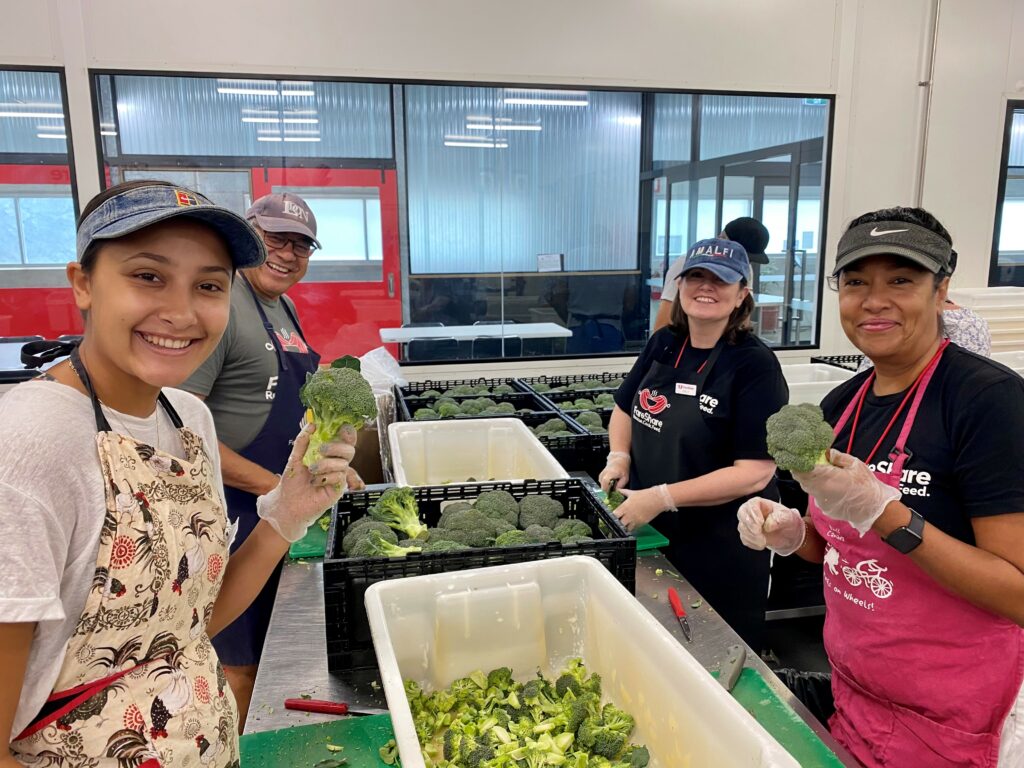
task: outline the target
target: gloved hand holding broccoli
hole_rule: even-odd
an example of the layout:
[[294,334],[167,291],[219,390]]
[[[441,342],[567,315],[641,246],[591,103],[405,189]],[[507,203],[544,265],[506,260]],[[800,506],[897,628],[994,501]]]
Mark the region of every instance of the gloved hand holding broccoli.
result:
[[336,439],[343,427],[349,426],[358,431],[366,421],[377,418],[377,411],[375,397],[369,384],[360,374],[358,360],[350,356],[338,359],[328,368],[323,368],[307,376],[306,382],[300,390],[300,399],[307,408],[306,419],[315,425],[315,430],[311,436],[308,448],[303,458],[304,466],[311,467],[319,461],[321,446]]
[[807,403],[787,405],[767,420],[767,450],[780,469],[798,472],[810,472],[816,465],[828,463],[827,453],[834,439],[833,429],[824,419],[820,406]]

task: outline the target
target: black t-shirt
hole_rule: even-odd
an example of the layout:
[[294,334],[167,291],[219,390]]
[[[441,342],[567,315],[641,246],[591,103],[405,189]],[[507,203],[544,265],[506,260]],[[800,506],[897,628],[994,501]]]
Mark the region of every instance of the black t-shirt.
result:
[[[776,355],[754,334],[749,334],[737,344],[725,344],[703,387],[703,394],[709,398],[707,408],[702,408],[702,415],[709,427],[727,443],[727,448],[735,460],[767,460],[765,424],[768,418],[788,402],[788,389]],[[653,334],[615,396],[616,405],[628,414],[632,413],[632,403],[642,381],[655,362],[673,366],[679,361],[678,368],[695,380],[698,368],[710,357],[711,349],[695,349],[688,343],[680,359],[684,339],[668,327]]]
[[[1024,512],[1024,379],[1002,365],[951,344],[946,349],[926,391],[905,447],[912,454],[905,462],[901,484],[903,502],[946,533],[973,546],[975,542],[970,518]],[[867,391],[851,451],[848,443],[853,420],[852,415],[834,443],[835,448],[866,460],[906,393],[879,396]],[[821,404],[826,420],[835,425],[870,371],[859,374],[828,394]],[[889,470],[889,457],[911,405],[912,397],[869,463],[871,469]]]

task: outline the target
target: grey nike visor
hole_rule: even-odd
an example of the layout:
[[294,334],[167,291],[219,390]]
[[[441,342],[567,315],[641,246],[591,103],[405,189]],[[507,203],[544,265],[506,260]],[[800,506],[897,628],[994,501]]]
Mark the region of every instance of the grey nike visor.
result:
[[839,240],[835,267],[832,274],[836,276],[856,262],[868,256],[881,255],[891,255],[905,258],[933,273],[952,273],[951,257],[952,251],[951,245],[933,231],[915,224],[899,221],[877,221],[859,225],[845,232]]

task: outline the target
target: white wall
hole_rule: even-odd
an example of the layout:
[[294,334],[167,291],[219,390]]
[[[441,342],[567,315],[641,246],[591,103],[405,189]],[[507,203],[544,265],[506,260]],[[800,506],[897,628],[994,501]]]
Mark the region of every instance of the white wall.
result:
[[[949,225],[962,256],[958,287],[977,287],[987,282],[1006,97],[1024,97],[1024,13],[1021,0],[941,0],[924,182],[918,177],[925,87],[933,0],[521,0],[512,3],[489,0],[296,0],[218,0],[202,4],[159,3],[135,0],[0,0],[0,64],[66,65],[80,198],[99,190],[86,70],[95,68],[596,85],[636,87],[836,94],[826,260],[831,263],[839,233],[852,216],[885,205],[913,204],[921,181],[924,203]],[[821,347],[831,354],[850,350],[837,322],[834,298],[826,290]]]

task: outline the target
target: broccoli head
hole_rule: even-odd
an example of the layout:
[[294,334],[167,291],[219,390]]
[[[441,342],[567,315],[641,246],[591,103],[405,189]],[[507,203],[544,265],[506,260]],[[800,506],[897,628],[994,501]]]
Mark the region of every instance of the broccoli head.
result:
[[433,409],[423,407],[425,408],[418,408],[413,415],[413,420],[436,420],[440,418],[439,414]]
[[599,393],[594,399],[595,404],[603,408],[609,408],[615,405],[614,395],[611,393]]
[[574,536],[571,536],[561,540],[562,546],[573,546],[588,543],[592,543],[596,541],[593,537],[584,535],[578,535]]
[[572,407],[579,410],[594,410],[598,408],[594,400],[587,398],[578,398],[572,403]]
[[444,418],[451,418],[461,413],[460,407],[457,403],[449,401],[439,403],[435,403],[434,407],[439,417]]
[[475,508],[469,508],[447,513],[439,525],[437,536],[441,538],[474,547],[482,547],[489,546],[500,533],[504,532],[506,524],[502,521],[490,518]]
[[422,549],[423,553],[460,551],[470,549],[469,545],[445,539],[430,540]]
[[441,528],[445,527],[445,523],[449,516],[457,512],[464,510],[472,509],[473,507],[472,503],[467,501],[455,501],[444,507],[438,523],[438,527]]
[[417,539],[425,539],[428,527],[419,520],[418,506],[413,489],[406,487],[394,487],[385,491],[370,509],[369,514],[372,519],[384,523],[397,530],[405,533],[408,538]]
[[374,520],[368,517],[364,517],[349,526],[342,540],[342,550],[347,554],[351,554],[352,550],[360,541],[364,539],[372,532],[376,532],[391,543],[397,544],[398,540],[394,531],[387,525]]
[[539,436],[549,435],[566,429],[566,424],[561,418],[552,418],[533,428],[533,433]]
[[564,513],[564,507],[560,502],[550,496],[538,494],[532,494],[524,497],[519,504],[519,514],[518,523],[521,528],[526,529],[532,525],[540,525],[552,529],[557,525],[560,518]]
[[442,396],[441,392],[435,389],[427,389],[418,395],[425,398],[430,397],[437,398]]
[[498,384],[491,390],[492,394],[497,395],[511,394],[516,391],[511,385],[507,384]]
[[603,422],[600,415],[598,413],[591,411],[585,411],[576,416],[578,423],[587,428],[603,428]]
[[308,467],[319,461],[321,446],[336,439],[344,425],[359,430],[367,420],[377,418],[377,409],[374,394],[369,384],[356,369],[347,367],[320,369],[308,376],[299,393],[301,402],[307,407],[307,417],[315,426],[315,431],[310,435],[308,447],[303,458],[303,463]]
[[589,537],[592,531],[589,525],[582,520],[574,519],[562,519],[555,525],[553,530],[555,537],[562,541],[568,538],[575,537]]
[[529,537],[533,543],[544,543],[557,541],[553,530],[549,527],[537,524],[533,524],[524,529],[524,533]]
[[514,529],[498,535],[495,540],[494,545],[498,547],[512,547],[526,545],[535,543],[532,537],[524,531]]
[[767,449],[779,468],[787,471],[808,472],[816,465],[827,463],[827,450],[831,447],[834,437],[832,427],[824,420],[823,413],[819,406],[807,402],[796,405],[787,405],[767,420]]
[[504,520],[513,525],[518,524],[519,508],[517,501],[508,491],[499,490],[481,493],[474,502],[474,508],[488,517]]
[[551,391],[551,386],[545,382],[536,382],[531,385],[535,392],[540,393],[546,393]]
[[422,551],[421,547],[403,547],[393,543],[378,531],[374,530],[369,532],[366,536],[356,542],[349,554],[353,557],[403,557],[410,553]]
[[622,492],[616,489],[609,492],[606,499],[606,504],[609,509],[613,511],[620,505],[625,502],[626,498]]

